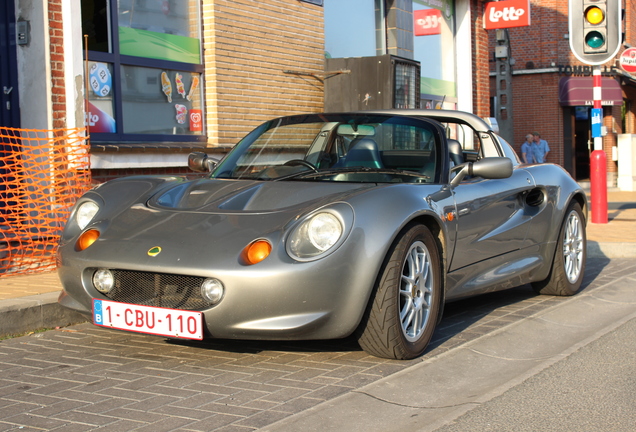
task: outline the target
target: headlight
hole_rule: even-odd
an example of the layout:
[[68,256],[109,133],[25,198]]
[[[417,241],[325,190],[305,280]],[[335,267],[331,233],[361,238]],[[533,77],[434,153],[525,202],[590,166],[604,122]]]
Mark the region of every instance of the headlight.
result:
[[293,258],[301,260],[308,260],[321,255],[331,249],[342,237],[344,230],[343,223],[340,217],[334,212],[322,211],[310,217],[299,225],[290,235],[287,248],[288,252]]
[[99,208],[97,204],[91,201],[88,201],[81,204],[78,208],[76,212],[76,221],[81,231],[89,224],[96,214],[98,212]]

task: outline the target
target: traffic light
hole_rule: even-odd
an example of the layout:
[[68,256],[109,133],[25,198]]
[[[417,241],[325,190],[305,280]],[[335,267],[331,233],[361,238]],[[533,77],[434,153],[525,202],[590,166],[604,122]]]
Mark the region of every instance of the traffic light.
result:
[[569,0],[569,35],[570,47],[575,56],[584,63],[591,65],[600,65],[612,59],[617,53],[622,43],[622,0]]

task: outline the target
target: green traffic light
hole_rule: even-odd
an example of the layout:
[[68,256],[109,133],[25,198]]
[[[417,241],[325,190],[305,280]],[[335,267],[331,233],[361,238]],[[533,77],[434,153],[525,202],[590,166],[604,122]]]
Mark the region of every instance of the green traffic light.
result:
[[594,49],[599,48],[604,45],[605,41],[603,36],[600,32],[596,31],[589,31],[585,36],[585,42],[587,46]]

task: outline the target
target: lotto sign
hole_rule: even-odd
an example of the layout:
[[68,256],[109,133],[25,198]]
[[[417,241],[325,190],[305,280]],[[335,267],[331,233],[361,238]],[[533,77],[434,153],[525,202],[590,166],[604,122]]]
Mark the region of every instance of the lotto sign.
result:
[[442,16],[440,11],[436,9],[427,9],[425,10],[417,10],[413,12],[414,20],[414,32],[415,36],[424,36],[441,34]]
[[636,48],[629,48],[621,53],[620,58],[620,65],[623,70],[629,73],[636,73]]
[[487,2],[484,14],[484,29],[496,29],[529,26],[531,22],[530,17],[530,0],[506,0],[508,1]]
[[97,96],[102,97],[108,96],[111,90],[112,86],[112,78],[107,64],[103,63],[93,63],[90,69],[89,74],[90,85],[93,91]]

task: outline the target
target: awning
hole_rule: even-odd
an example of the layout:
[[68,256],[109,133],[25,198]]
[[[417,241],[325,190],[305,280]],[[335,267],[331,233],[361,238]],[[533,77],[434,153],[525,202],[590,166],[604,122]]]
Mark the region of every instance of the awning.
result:
[[[593,96],[593,76],[586,77],[564,77],[559,80],[559,103],[563,106],[592,106],[594,101]],[[623,93],[619,83],[612,78],[606,77],[602,77],[601,105],[606,106],[621,106],[623,103]]]

